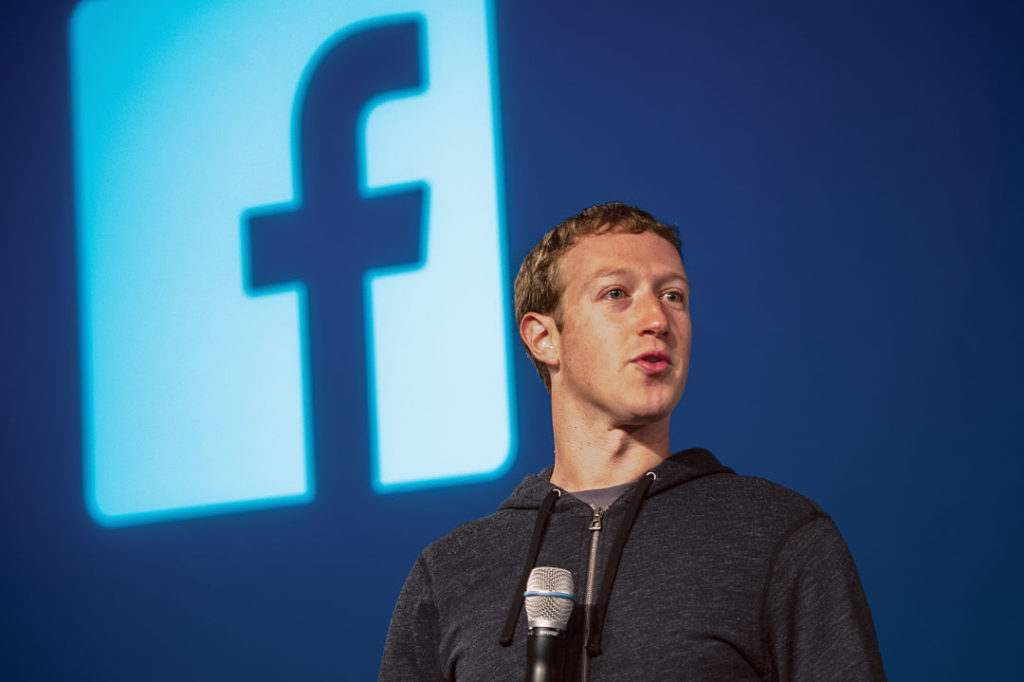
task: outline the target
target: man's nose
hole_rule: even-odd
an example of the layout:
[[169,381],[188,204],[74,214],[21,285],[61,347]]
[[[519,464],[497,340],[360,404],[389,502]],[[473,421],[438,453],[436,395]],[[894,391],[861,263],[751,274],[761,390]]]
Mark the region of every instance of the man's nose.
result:
[[641,335],[648,335],[663,336],[669,332],[669,323],[662,299],[658,295],[649,294],[641,297],[639,317]]

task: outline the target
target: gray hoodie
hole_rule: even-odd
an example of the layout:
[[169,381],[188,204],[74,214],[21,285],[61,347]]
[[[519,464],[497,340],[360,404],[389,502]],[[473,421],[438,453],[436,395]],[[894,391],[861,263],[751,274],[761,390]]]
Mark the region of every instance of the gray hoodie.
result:
[[597,510],[549,484],[550,469],[525,479],[493,515],[464,524],[426,548],[415,563],[395,608],[382,661],[379,680],[523,680],[527,629],[521,596],[528,572],[535,565],[569,568],[576,584],[577,606],[568,626],[565,680],[885,680],[871,616],[851,556],[831,519],[809,499],[765,480],[738,476],[702,448],[677,453],[650,472],[605,510]]

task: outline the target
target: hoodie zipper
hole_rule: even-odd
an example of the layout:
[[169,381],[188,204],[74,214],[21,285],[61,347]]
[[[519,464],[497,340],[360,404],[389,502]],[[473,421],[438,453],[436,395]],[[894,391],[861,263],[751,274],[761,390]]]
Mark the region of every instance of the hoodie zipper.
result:
[[592,505],[593,515],[588,529],[591,533],[584,604],[584,634],[580,675],[581,682],[586,682],[589,678],[589,658],[586,646],[590,634],[592,617],[594,590],[596,574],[598,546],[602,528],[602,520],[606,510]]

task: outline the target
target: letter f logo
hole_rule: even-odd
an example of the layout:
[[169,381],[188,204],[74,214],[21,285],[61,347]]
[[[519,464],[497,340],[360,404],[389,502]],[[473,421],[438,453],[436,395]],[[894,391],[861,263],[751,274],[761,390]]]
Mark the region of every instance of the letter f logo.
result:
[[379,492],[427,486],[457,478],[492,477],[505,470],[514,447],[503,245],[499,214],[489,3],[406,2],[403,14],[380,16],[372,2],[208,6],[179,0],[144,3],[115,1],[81,3],[71,25],[86,496],[94,519],[110,526],[311,500],[314,492],[312,396],[319,420],[340,420],[363,433],[364,451],[317,451],[316,458],[369,458],[369,482]]

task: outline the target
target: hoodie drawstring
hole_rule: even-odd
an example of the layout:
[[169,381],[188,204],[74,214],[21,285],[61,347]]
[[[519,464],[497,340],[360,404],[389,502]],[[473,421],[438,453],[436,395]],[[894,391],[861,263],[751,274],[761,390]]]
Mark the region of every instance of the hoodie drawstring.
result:
[[640,480],[631,497],[624,521],[620,527],[610,551],[603,573],[601,587],[593,609],[593,621],[586,646],[589,657],[601,654],[601,641],[604,623],[610,595],[624,547],[637,517],[641,504],[656,476],[654,472],[649,471]]
[[536,562],[539,552],[547,522],[553,506],[562,493],[559,489],[553,488],[544,499],[538,511],[526,560],[514,593],[513,597],[499,641],[501,646],[506,647],[512,643],[515,630],[524,599],[524,594],[529,578],[530,573]]

